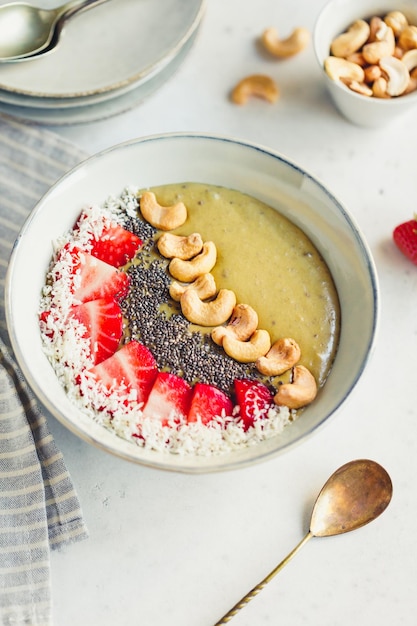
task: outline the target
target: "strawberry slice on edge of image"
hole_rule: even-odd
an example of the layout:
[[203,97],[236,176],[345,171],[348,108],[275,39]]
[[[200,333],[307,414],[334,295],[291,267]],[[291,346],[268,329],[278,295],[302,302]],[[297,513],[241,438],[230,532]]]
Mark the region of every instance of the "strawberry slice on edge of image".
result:
[[258,381],[247,379],[235,379],[234,386],[237,403],[240,409],[240,418],[243,423],[244,430],[246,431],[253,426],[255,420],[265,418],[269,410],[274,404],[272,391],[264,384]]
[[165,372],[159,372],[156,378],[143,411],[144,418],[153,418],[161,420],[162,425],[166,426],[171,421],[175,421],[180,422],[186,420],[189,411],[193,390],[191,386],[181,377],[171,373]]
[[137,391],[137,402],[142,403],[146,402],[158,372],[156,361],[149,349],[139,342],[133,340],[123,346],[109,358],[89,370],[89,373],[108,390],[119,389],[126,389],[126,394],[133,390]]
[[75,300],[79,301],[80,303],[101,298],[114,298],[118,300],[122,298],[127,294],[130,280],[127,274],[117,269],[92,255],[75,247],[68,250],[71,255],[72,261],[72,271],[73,275],[80,273],[80,283],[74,291],[73,295]]
[[398,225],[393,232],[393,240],[402,253],[413,263],[417,266],[417,220],[413,219]]
[[114,267],[120,267],[124,265],[134,257],[143,244],[142,240],[133,233],[125,229],[120,224],[113,224],[102,232],[99,239],[94,239],[89,242],[92,246],[90,254]]
[[95,365],[103,361],[115,353],[118,347],[123,331],[123,322],[121,309],[118,303],[113,299],[98,299],[83,303],[72,308],[70,315],[79,321],[86,328],[84,337],[89,338],[91,353]]
[[225,392],[212,385],[201,383],[196,383],[193,390],[190,408],[188,415],[188,422],[195,422],[200,420],[202,424],[206,424],[212,420],[217,416],[226,415],[232,415],[233,405],[231,398]]

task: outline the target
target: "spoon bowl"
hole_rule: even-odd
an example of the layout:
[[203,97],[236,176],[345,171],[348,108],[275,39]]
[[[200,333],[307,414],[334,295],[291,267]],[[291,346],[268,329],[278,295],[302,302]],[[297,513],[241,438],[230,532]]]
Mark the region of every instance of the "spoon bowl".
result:
[[357,460],[344,465],[334,472],[322,488],[316,500],[311,517],[310,530],[312,536],[323,537],[341,534],[354,530],[376,519],[387,508],[392,496],[392,485],[390,477],[381,466],[371,460]]
[[374,461],[363,459],[359,459],[345,464],[335,471],[323,486],[315,502],[312,512],[309,531],[299,543],[276,568],[229,610],[214,626],[220,626],[229,622],[248,602],[254,598],[295,555],[311,537],[326,537],[342,534],[357,529],[374,520],[385,510],[391,501],[393,488],[390,477],[384,468]]
[[6,4],[0,7],[0,62],[7,62],[31,59],[50,51],[57,45],[65,22],[74,15],[82,11],[107,1],[108,0],[73,0],[53,9],[47,10],[36,7],[26,3],[15,2]]

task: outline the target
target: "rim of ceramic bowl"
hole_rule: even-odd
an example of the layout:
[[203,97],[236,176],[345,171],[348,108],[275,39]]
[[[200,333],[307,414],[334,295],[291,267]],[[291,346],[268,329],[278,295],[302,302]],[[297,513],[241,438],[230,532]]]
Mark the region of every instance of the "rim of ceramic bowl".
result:
[[[327,74],[324,68],[324,61],[330,52],[330,44],[333,38],[348,28],[350,24],[357,19],[366,19],[375,15],[394,10],[400,10],[417,24],[417,3],[405,0],[366,0],[356,3],[351,0],[330,0],[321,10],[316,19],[313,29],[313,45],[316,59],[328,85],[336,89],[346,92],[359,102],[368,103],[381,109],[386,108],[398,108],[407,107],[417,99],[417,90],[406,95],[393,98],[369,98],[350,89],[339,81],[332,80]],[[322,39],[323,35],[324,23],[329,14],[334,12],[338,17],[337,26],[333,28],[327,44]],[[343,7],[348,7],[348,16],[344,17]],[[353,7],[357,4],[357,12]]]
[[[274,150],[255,143],[220,135],[196,133],[166,133],[131,140],[106,149],[90,157],[73,168],[53,185],[40,200],[29,215],[14,245],[6,278],[5,300],[7,324],[14,353],[24,375],[38,399],[58,421],[83,440],[126,460],[154,468],[187,473],[204,473],[236,469],[272,458],[299,444],[314,433],[339,410],[358,383],[373,351],[379,320],[379,291],[376,271],[370,250],[354,219],[323,183],[291,160]],[[321,418],[304,432],[300,424],[304,415],[293,423],[276,438],[266,440],[249,449],[208,457],[176,455],[145,450],[119,437],[80,412],[69,401],[45,355],[37,353],[34,345],[28,350],[24,338],[36,341],[41,353],[41,343],[37,320],[37,303],[32,303],[32,313],[21,311],[27,292],[17,277],[24,266],[25,249],[29,253],[31,229],[42,227],[42,221],[51,217],[48,206],[56,201],[57,195],[80,186],[87,176],[117,162],[128,161],[135,152],[164,148],[164,155],[170,149],[186,145],[186,154],[195,149],[195,158],[200,158],[202,148],[217,154],[219,150],[225,163],[219,179],[238,177],[244,188],[249,172],[257,171],[261,179],[257,183],[258,193],[238,189],[255,197],[259,197],[263,175],[270,179],[272,192],[278,194],[278,185],[289,184],[292,193],[304,194],[312,202],[320,203],[333,214],[325,227],[332,228],[332,218],[346,228],[351,239],[348,243],[356,246],[357,260],[364,275],[366,296],[368,300],[369,316],[366,323],[366,345],[360,344],[361,357],[360,362],[343,394],[337,395],[337,401],[330,400],[330,409],[325,411]],[[37,358],[50,379],[46,387],[41,373],[34,365]],[[222,184],[211,172],[204,170],[206,179],[199,182]],[[328,387],[340,355],[336,354],[335,362],[322,391]],[[61,222],[62,211],[57,219],[61,230],[53,235],[52,239],[67,229]],[[74,218],[81,208],[77,197],[76,207],[70,208]],[[47,271],[47,263],[37,262],[44,272],[40,282]],[[229,158],[239,153],[240,165]],[[40,297],[38,286],[32,287],[32,293]],[[337,374],[344,385],[345,371]],[[182,164],[173,164],[172,168],[182,170]],[[344,337],[343,341],[350,346],[351,338]],[[317,241],[313,242],[326,259]],[[57,388],[58,403],[53,395]],[[141,158],[145,167],[146,153]],[[44,261],[49,252],[42,252]],[[223,169],[233,168],[224,175]],[[342,321],[341,337],[345,334]],[[184,179],[164,182],[184,182]],[[193,164],[191,170],[200,169]],[[316,214],[310,205],[308,210]],[[285,171],[285,182],[281,170]],[[71,201],[80,193],[79,189]],[[149,186],[157,184],[149,181]]]

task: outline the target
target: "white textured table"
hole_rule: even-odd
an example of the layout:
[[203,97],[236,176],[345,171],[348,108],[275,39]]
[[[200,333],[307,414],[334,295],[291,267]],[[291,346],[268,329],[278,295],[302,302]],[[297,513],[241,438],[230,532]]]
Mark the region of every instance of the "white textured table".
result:
[[[417,617],[417,552],[415,533],[417,510],[417,270],[392,246],[391,233],[396,224],[411,218],[417,207],[417,113],[382,131],[353,127],[337,113],[324,90],[312,47],[290,62],[279,63],[262,58],[253,42],[265,27],[273,25],[285,36],[296,26],[312,27],[324,0],[273,3],[268,0],[210,0],[197,43],[175,76],[137,108],[111,119],[85,125],[52,128],[92,153],[135,137],[168,131],[204,131],[225,134],[265,144],[279,151],[321,179],[348,208],[369,241],[376,262],[381,287],[382,311],[376,351],[361,381],[345,407],[327,425],[301,446],[267,463],[233,473],[197,476],[168,474],[128,464],[86,445],[55,422],[50,425],[78,489],[90,533],[89,540],[52,556],[55,626],[211,626],[246,592],[261,579],[298,543],[308,528],[311,507],[318,491],[333,469],[354,458],[369,457],[387,467],[395,487],[391,505],[379,520],[353,533],[335,538],[313,539],[281,574],[231,622],[237,626],[287,625],[298,626],[366,626],[371,623],[386,626],[415,626]],[[281,99],[273,106],[256,99],[240,109],[229,102],[227,93],[239,78],[255,71],[274,75],[281,89]]]

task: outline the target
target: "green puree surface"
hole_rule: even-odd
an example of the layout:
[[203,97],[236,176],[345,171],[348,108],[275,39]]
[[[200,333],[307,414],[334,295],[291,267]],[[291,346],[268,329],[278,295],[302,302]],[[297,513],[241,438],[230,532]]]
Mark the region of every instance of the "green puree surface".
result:
[[[259,317],[259,327],[269,331],[272,343],[283,337],[293,337],[301,348],[301,364],[305,365],[314,375],[319,386],[323,385],[333,362],[338,343],[340,324],[340,312],[337,292],[327,265],[308,237],[290,221],[277,211],[252,197],[226,188],[196,183],[186,183],[160,186],[151,188],[160,204],[166,206],[181,201],[187,206],[188,216],[185,224],[173,232],[179,235],[188,235],[194,232],[200,233],[204,241],[213,241],[217,249],[217,262],[212,271],[218,289],[225,288],[234,290],[238,303],[247,303],[255,309]],[[288,373],[281,378],[288,380]]]

